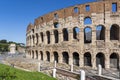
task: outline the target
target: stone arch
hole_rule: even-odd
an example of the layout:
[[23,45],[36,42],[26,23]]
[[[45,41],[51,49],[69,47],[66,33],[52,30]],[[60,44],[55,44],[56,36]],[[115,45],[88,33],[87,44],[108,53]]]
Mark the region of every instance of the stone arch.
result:
[[58,30],[54,30],[54,31],[55,43],[58,43],[59,41],[59,34]]
[[50,44],[50,32],[48,31],[46,32],[47,36],[47,43]]
[[62,53],[63,57],[63,63],[64,63],[68,64],[69,62],[69,57],[68,52],[64,52]]
[[92,20],[91,17],[87,16],[89,17],[85,17],[84,20],[84,25],[88,25],[92,24]]
[[40,32],[41,40],[43,43],[44,41],[44,39],[43,32]]
[[38,51],[36,49],[36,59],[38,59]]
[[96,56],[96,65],[98,68],[99,63],[102,67],[103,68],[105,68],[105,55],[103,53],[99,52]]
[[79,66],[79,54],[76,52],[74,52],[73,55],[73,65]]
[[78,7],[74,7],[74,13],[78,13],[79,11]]
[[78,39],[79,34],[80,30],[78,27],[74,27],[73,30],[73,37],[74,39]]
[[89,27],[85,27],[84,30],[84,43],[91,43],[92,41],[92,29]]
[[34,51],[32,51],[32,59],[34,59]]
[[96,40],[105,40],[105,27],[102,25],[98,25],[96,28]]
[[59,55],[58,57],[58,52],[53,52],[54,56],[54,62],[55,60],[58,64],[58,59]]
[[119,40],[119,34],[120,36],[119,32],[120,34],[119,25],[115,24],[114,24],[113,24],[110,29],[110,40]]
[[59,17],[57,13],[54,13],[54,19],[58,19]]
[[118,70],[119,66],[119,55],[116,53],[112,53],[110,56],[110,68],[117,68]]
[[91,61],[91,56],[90,52],[86,52],[84,55],[84,66],[92,66]]
[[44,52],[40,51],[41,58],[39,59],[43,60],[43,53]]
[[51,62],[50,61],[50,52],[46,51],[47,59],[47,61]]
[[58,22],[54,22],[54,28],[59,28],[59,23]]
[[68,41],[68,30],[69,29],[65,28],[61,31],[63,31],[63,41]]

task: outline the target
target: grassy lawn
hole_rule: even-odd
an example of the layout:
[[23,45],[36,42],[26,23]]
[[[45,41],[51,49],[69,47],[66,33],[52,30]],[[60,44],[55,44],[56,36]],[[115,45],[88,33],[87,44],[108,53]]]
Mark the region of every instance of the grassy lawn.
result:
[[[29,72],[17,69],[10,67],[6,65],[0,64],[0,80],[58,80],[56,79],[55,79],[46,75],[42,73],[36,72]],[[4,77],[7,79],[2,79]],[[6,78],[6,76],[7,76],[7,77]],[[10,79],[11,78],[13,79]]]

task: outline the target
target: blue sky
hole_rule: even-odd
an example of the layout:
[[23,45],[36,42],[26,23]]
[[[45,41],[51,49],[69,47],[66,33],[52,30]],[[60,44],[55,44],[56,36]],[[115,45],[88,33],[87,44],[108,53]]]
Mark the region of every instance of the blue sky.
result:
[[53,11],[67,7],[72,6],[78,4],[86,3],[88,2],[92,2],[96,0],[0,0],[0,40],[3,39],[5,39],[9,41],[13,41],[21,43],[26,43],[26,29],[28,24],[30,23],[34,23],[34,19],[38,17]]

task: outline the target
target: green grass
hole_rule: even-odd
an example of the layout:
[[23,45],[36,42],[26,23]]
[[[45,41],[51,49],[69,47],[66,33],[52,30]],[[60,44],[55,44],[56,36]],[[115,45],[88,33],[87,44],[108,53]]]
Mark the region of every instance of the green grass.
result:
[[[7,76],[5,80],[57,80],[57,79],[50,77],[49,76],[39,72],[29,72],[21,70],[14,68],[11,67],[6,65],[0,64],[0,80],[4,80],[2,78],[3,76]],[[15,79],[10,79],[11,77],[11,76]]]

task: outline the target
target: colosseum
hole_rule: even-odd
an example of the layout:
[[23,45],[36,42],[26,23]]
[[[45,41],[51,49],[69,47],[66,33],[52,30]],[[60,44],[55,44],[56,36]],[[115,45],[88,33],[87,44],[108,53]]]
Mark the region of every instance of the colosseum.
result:
[[51,62],[57,61],[57,63],[62,63],[70,65],[72,64],[81,67],[87,67],[87,66],[92,68],[95,69],[97,68],[98,64],[101,64],[103,68],[108,69],[117,69],[119,68],[120,50],[120,1],[118,0],[101,0],[103,1],[99,1],[82,4],[77,5],[69,7],[54,11],[39,17],[35,19],[34,24],[30,24],[28,25],[26,35],[27,57],[30,58],[46,61]]

